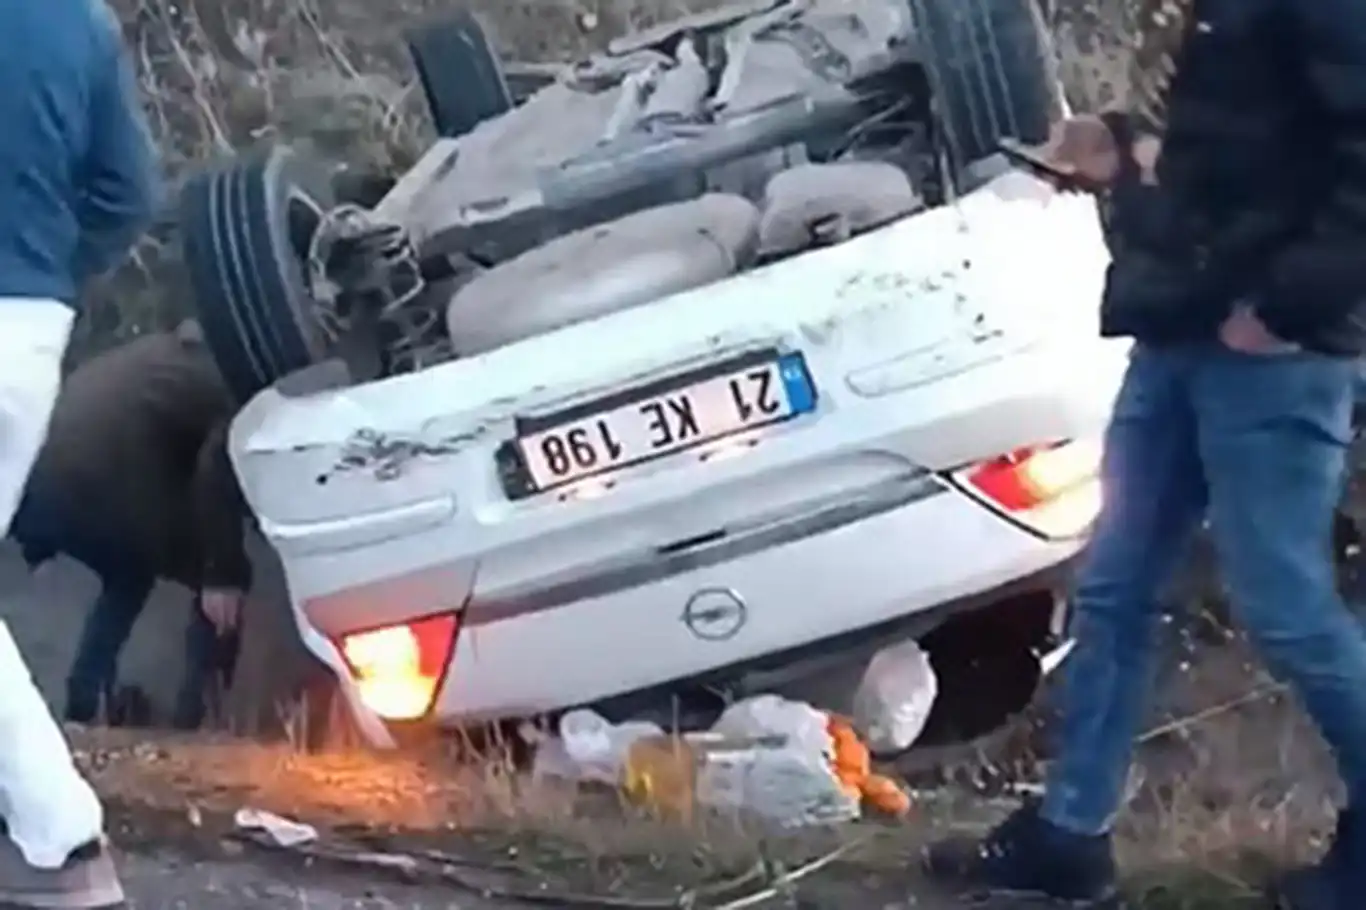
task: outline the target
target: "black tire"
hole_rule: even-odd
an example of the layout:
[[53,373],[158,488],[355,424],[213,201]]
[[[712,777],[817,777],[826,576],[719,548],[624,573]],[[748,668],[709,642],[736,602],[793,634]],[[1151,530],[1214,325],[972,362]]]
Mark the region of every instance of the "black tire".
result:
[[911,0],[913,15],[923,39],[949,151],[957,170],[996,153],[999,140],[1006,137],[1032,143],[1044,141],[1062,106],[1057,64],[1048,28],[1036,0]]
[[424,25],[408,33],[407,41],[437,133],[444,138],[457,138],[473,130],[479,123],[510,110],[514,103],[501,62],[478,19],[470,12],[462,10],[438,21]]
[[282,377],[326,359],[326,344],[314,312],[305,269],[308,242],[323,214],[334,206],[329,169],[282,148],[196,174],[185,186],[181,202],[185,262],[205,340],[234,395],[243,403]]

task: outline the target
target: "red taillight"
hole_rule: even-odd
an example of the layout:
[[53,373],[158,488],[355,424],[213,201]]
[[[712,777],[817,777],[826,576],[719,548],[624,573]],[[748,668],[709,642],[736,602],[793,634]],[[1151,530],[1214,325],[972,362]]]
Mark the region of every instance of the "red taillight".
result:
[[448,612],[401,624],[344,635],[340,641],[340,648],[349,666],[363,702],[378,715],[389,720],[410,720],[422,717],[430,710],[448,665],[458,632],[458,616]]
[[1101,447],[1098,441],[1074,440],[1058,444],[1025,448],[976,465],[958,475],[959,480],[988,502],[1047,537],[1071,537],[1085,532],[1099,508],[1099,471]]
[[995,504],[1011,512],[1026,510],[1041,501],[1035,492],[1031,490],[1020,468],[1022,453],[1013,453],[982,464],[967,472],[966,481],[978,492]]

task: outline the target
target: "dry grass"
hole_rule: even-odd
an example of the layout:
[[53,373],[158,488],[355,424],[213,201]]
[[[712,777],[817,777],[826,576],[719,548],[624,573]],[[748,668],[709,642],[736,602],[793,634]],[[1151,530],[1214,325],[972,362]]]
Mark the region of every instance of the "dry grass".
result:
[[[1333,768],[1317,734],[1280,688],[1242,669],[1209,688],[1206,710],[1194,712],[1172,724],[1160,724],[1139,748],[1136,763],[1143,780],[1117,827],[1117,849],[1133,907],[1155,910],[1221,910],[1266,906],[1265,885],[1288,866],[1314,858],[1322,849],[1337,794]],[[937,825],[956,831],[984,832],[1014,801],[986,802],[970,794],[959,794],[933,815]]]
[[770,854],[795,863],[840,845],[839,835],[770,837],[736,819],[708,818],[687,830],[634,809],[611,793],[532,781],[503,758],[487,753],[477,762],[455,762],[447,748],[384,755],[359,751],[306,755],[285,744],[272,746],[240,740],[166,737],[154,740],[126,731],[72,729],[71,735],[77,760],[110,808],[112,836],[124,847],[172,843],[203,851],[235,844],[232,816],[238,809],[252,806],[318,827],[329,856],[350,855],[361,848],[438,861],[430,874],[450,880],[452,864],[480,876],[481,891],[578,895],[609,894],[636,901],[657,901],[686,890],[760,882],[754,869]]
[[1225,645],[1200,649],[1177,665],[1167,687],[1175,692],[1168,712],[1186,720],[1162,725],[1140,742],[1138,760],[1148,779],[1122,824],[1121,859],[1153,893],[1154,907],[1231,907],[1260,902],[1259,885],[1283,867],[1312,858],[1322,847],[1320,836],[1331,823],[1332,807],[1340,797],[1332,762],[1318,734],[1287,690],[1264,674],[1245,643],[1235,638]]

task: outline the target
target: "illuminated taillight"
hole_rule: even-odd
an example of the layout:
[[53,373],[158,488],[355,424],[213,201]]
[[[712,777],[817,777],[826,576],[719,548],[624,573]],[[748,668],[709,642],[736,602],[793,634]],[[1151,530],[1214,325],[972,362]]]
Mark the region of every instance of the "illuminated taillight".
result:
[[427,617],[403,624],[364,631],[342,636],[340,645],[363,703],[382,718],[399,721],[421,718],[431,709],[452,653],[458,629],[458,619],[455,614],[447,613]]
[[1086,439],[1026,448],[977,464],[956,474],[954,478],[975,495],[1041,535],[1053,539],[1073,538],[1085,534],[1099,512],[1101,444],[1096,440]]

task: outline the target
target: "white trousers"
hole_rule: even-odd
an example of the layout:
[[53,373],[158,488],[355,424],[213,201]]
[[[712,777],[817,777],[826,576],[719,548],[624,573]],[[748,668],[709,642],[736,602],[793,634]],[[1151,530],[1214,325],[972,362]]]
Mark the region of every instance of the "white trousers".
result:
[[[52,870],[62,865],[72,850],[101,836],[103,825],[102,811],[96,794],[74,765],[68,743],[36,686],[5,622],[0,619],[0,816],[5,820],[9,835],[30,866]],[[75,314],[58,301],[0,298],[0,527],[8,530],[46,431],[61,382],[60,369]]]

